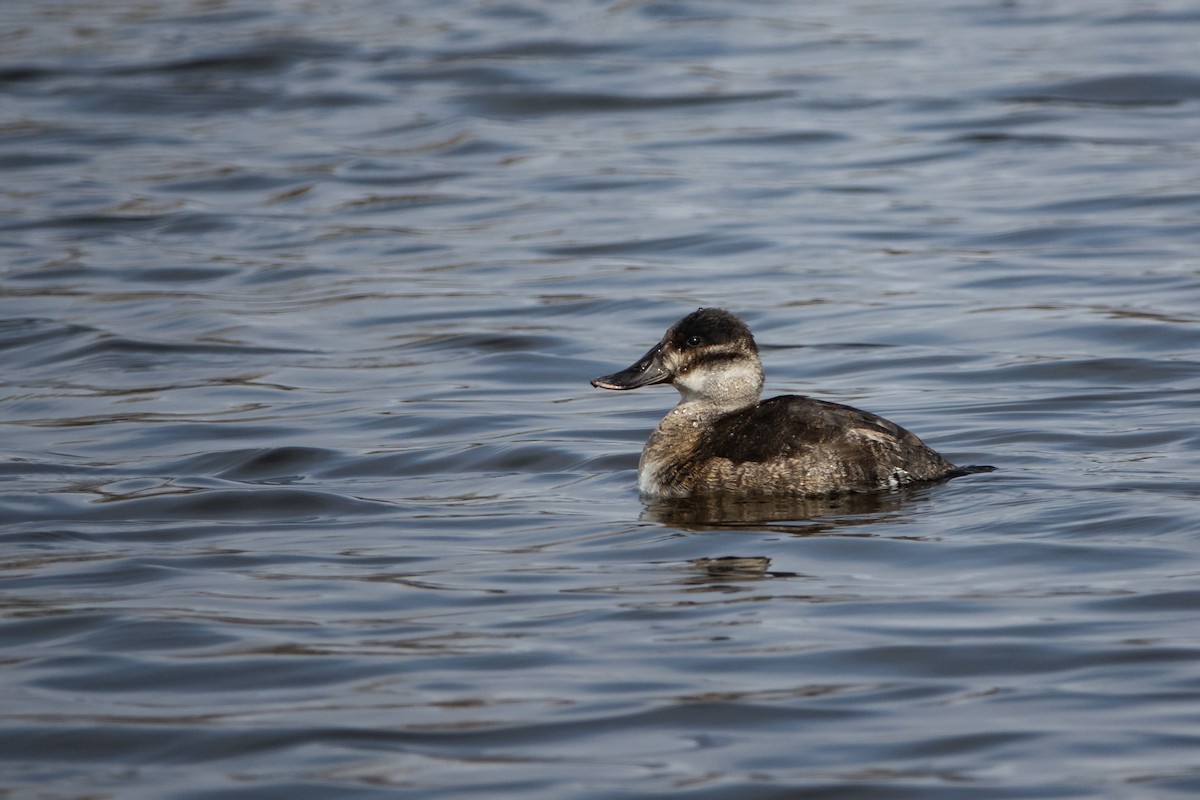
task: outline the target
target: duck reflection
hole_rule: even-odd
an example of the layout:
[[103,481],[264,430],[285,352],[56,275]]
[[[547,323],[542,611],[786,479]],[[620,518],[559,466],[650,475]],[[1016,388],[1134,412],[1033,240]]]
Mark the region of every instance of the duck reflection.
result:
[[770,558],[762,556],[741,557],[735,556],[692,559],[687,565],[693,572],[684,582],[688,584],[697,585],[722,586],[726,584],[780,577],[798,577],[793,573],[786,573],[770,571]]
[[922,491],[899,491],[888,493],[850,494],[816,497],[780,497],[776,496],[742,497],[721,495],[655,500],[647,503],[642,515],[643,519],[686,530],[703,530],[741,528],[788,533],[795,535],[814,535],[838,533],[859,525],[876,524],[895,514],[902,506],[924,499]]
[[[913,504],[928,501],[928,490],[909,489],[886,493],[850,494],[817,497],[737,496],[720,495],[648,501],[641,518],[672,528],[690,531],[740,530],[800,536],[876,536],[861,527],[907,516]],[[738,592],[747,590],[747,584],[774,578],[808,578],[805,574],[771,570],[771,558],[764,556],[721,556],[692,559],[685,564],[689,576],[680,581],[692,591]]]

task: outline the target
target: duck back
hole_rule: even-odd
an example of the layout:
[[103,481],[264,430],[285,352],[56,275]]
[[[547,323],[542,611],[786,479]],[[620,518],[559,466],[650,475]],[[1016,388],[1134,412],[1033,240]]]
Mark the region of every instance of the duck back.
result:
[[737,491],[748,493],[799,495],[822,495],[843,492],[862,492],[894,488],[914,482],[940,480],[960,474],[960,470],[907,430],[879,416],[848,406],[797,395],[784,395],[708,421],[687,425],[660,425],[643,451],[641,485],[643,492],[661,496],[679,496]]

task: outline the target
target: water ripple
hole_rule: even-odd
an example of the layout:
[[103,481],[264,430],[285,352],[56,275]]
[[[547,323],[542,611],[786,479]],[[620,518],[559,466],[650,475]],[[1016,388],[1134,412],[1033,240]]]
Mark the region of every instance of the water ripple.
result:
[[[19,796],[558,798],[902,798],[1193,797],[1200,684],[1196,643],[1199,290],[1195,10],[1181,0],[1083,15],[1027,4],[730,3],[236,5],[60,2],[6,5],[0,83],[10,114],[0,126],[0,349],[4,356],[0,475],[0,637],[8,680],[0,722],[0,783]],[[806,393],[893,417],[959,462],[997,464],[998,471],[896,493],[816,499],[643,502],[635,493],[638,454],[674,391],[596,392],[587,379],[628,363],[692,308],[727,305],[752,323],[768,372],[768,394]]]

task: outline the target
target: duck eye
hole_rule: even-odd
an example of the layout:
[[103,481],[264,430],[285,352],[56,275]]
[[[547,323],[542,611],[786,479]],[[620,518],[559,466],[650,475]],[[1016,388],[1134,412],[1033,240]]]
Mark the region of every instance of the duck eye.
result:
[[694,335],[689,337],[686,341],[686,345],[692,347],[698,346],[703,343],[703,339],[699,335]]

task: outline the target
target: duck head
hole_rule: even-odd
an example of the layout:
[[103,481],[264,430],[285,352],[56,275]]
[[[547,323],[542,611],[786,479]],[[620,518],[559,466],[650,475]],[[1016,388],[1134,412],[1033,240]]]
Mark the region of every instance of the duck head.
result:
[[764,378],[756,344],[748,327],[731,312],[715,308],[701,308],[676,322],[656,345],[634,364],[618,372],[593,379],[590,383],[597,388],[627,390],[660,383],[671,383],[682,395],[682,402],[700,402],[726,409],[733,409],[755,404],[762,389]]

